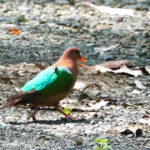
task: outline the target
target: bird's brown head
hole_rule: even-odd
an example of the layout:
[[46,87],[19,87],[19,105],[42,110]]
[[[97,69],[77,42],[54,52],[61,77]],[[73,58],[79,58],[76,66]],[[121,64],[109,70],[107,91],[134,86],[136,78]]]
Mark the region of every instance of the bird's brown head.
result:
[[80,51],[79,49],[75,47],[71,47],[71,48],[66,49],[63,54],[62,56],[67,58],[71,58],[71,59],[75,60],[75,61],[80,59],[81,62],[85,63],[85,60],[82,56],[81,58]]

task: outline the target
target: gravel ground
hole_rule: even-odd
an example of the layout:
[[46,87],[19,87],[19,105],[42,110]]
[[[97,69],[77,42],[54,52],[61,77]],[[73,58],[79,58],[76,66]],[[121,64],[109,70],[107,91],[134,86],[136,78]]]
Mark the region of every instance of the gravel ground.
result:
[[[74,120],[68,120],[52,108],[41,108],[37,114],[38,122],[26,121],[31,109],[17,108],[13,107],[0,110],[0,149],[4,150],[15,149],[32,149],[69,150],[93,150],[94,142],[97,138],[104,139],[109,139],[109,144],[113,150],[150,150],[150,77],[145,67],[150,65],[150,2],[145,0],[126,0],[122,1],[108,0],[99,1],[93,0],[94,6],[99,6],[104,5],[108,7],[126,9],[123,14],[111,14],[108,8],[107,13],[100,10],[92,5],[78,3],[78,6],[69,5],[67,0],[57,1],[42,0],[38,1],[34,0],[25,2],[20,0],[13,1],[9,0],[0,0],[0,88],[0,103],[4,103],[8,97],[16,93],[17,87],[22,85],[26,81],[40,71],[39,66],[46,66],[55,62],[66,48],[72,46],[76,46],[82,51],[82,55],[86,58],[86,65],[92,65],[99,64],[111,60],[130,59],[129,68],[135,70],[141,70],[143,75],[136,77],[125,74],[121,74],[107,73],[99,75],[93,75],[86,70],[80,69],[79,76],[79,80],[90,83],[90,87],[83,92],[74,90],[66,99],[61,102],[61,105],[72,109],[71,115],[77,118]],[[8,31],[11,28],[19,29],[20,33],[18,36]],[[97,85],[100,81],[104,83],[103,87]],[[127,9],[135,11],[129,13]],[[142,85],[144,86],[139,85],[139,80]]]

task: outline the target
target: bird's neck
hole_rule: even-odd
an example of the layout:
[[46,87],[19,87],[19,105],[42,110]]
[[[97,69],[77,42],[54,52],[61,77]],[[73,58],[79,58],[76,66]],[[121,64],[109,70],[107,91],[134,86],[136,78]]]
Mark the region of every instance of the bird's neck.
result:
[[62,56],[62,58],[58,60],[55,64],[57,66],[64,66],[68,68],[72,73],[74,77],[75,80],[77,78],[78,70],[78,66],[77,61],[72,59],[67,58],[63,58]]

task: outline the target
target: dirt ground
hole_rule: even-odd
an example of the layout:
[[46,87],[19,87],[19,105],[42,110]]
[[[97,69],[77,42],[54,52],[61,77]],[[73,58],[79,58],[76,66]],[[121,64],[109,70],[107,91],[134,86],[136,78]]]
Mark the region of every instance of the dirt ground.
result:
[[[67,0],[58,1],[42,0],[24,1],[18,0],[14,1],[8,0],[0,0],[0,104],[5,103],[8,97],[14,94],[18,89],[25,82],[35,75],[43,67],[53,64],[59,57],[66,48],[73,46],[78,47],[81,51],[82,55],[86,60],[86,65],[97,65],[112,60],[128,59],[130,62],[127,66],[132,70],[136,70],[141,71],[141,75],[136,76],[124,73],[120,74],[109,72],[102,74],[94,74],[88,70],[80,68],[78,79],[90,86],[85,91],[75,90],[64,100],[61,103],[62,106],[72,109],[71,115],[75,117],[75,120],[67,120],[53,108],[41,108],[37,114],[38,123],[26,119],[32,110],[28,108],[19,108],[13,107],[0,110],[0,149],[5,150],[17,149],[56,150],[91,150],[96,146],[95,139],[108,139],[112,150],[150,150],[150,74],[150,5],[149,0],[123,0],[125,1],[105,0],[75,1],[75,6],[69,4]],[[9,29],[18,29],[21,34],[14,33]]]

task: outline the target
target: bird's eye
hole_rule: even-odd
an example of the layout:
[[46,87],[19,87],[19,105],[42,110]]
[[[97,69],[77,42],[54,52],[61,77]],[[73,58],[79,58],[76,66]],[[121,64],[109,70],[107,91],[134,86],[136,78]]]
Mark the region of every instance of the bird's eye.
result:
[[59,70],[58,69],[55,65],[53,73],[55,73]]
[[76,53],[74,54],[79,55],[79,52],[77,51],[74,52]]
[[59,70],[57,69],[59,68],[55,67],[55,72]]

